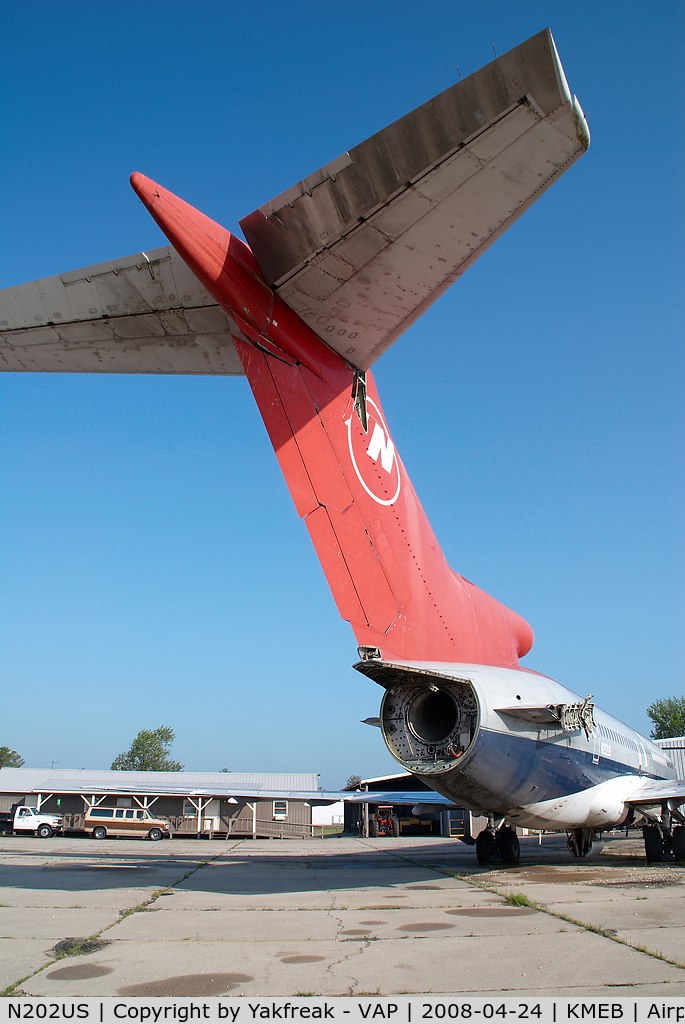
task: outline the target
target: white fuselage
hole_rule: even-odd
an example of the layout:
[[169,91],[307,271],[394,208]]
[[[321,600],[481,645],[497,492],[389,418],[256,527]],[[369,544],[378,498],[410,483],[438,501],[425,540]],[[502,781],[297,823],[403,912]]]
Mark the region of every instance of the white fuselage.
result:
[[[566,732],[558,723],[539,724],[501,709],[545,708],[551,706],[582,704],[582,697],[550,678],[531,671],[467,664],[393,662],[387,669],[394,672],[391,682],[384,682],[377,671],[371,676],[390,688],[385,700],[399,705],[402,692],[415,692],[423,679],[429,689],[443,688],[448,694],[451,684],[470,687],[478,703],[478,718],[469,743],[449,761],[442,760],[435,772],[428,763],[418,765],[407,759],[397,759],[438,792],[474,812],[506,817],[512,824],[542,829],[605,828],[625,823],[631,811],[624,802],[649,779],[674,779],[676,772],[666,753],[645,737],[595,706],[593,727],[587,733],[581,728]],[[397,740],[384,732],[390,750],[396,758]],[[406,714],[408,743],[412,713]]]

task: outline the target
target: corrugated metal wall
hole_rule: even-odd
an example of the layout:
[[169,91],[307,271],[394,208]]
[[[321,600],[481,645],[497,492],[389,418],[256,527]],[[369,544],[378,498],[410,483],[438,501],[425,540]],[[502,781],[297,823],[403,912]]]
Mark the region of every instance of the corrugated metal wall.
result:
[[662,748],[673,762],[676,770],[678,779],[685,779],[685,737],[675,737],[661,740],[654,740],[655,744]]
[[6,813],[10,811],[13,804],[23,801],[24,794],[2,794],[0,797],[0,813]]

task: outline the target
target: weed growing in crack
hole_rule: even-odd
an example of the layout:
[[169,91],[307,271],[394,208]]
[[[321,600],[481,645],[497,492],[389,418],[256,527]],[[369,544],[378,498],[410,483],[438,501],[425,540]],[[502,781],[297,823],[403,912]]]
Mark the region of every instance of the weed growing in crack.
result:
[[538,904],[528,898],[525,894],[521,893],[508,892],[505,898],[505,901],[508,906],[517,907],[529,907],[535,909],[539,909]]

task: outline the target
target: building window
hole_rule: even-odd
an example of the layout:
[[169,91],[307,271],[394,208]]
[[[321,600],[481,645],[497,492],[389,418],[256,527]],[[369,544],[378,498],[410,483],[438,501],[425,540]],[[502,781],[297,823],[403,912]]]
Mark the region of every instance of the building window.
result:
[[118,797],[116,807],[132,807],[132,797]]
[[183,813],[184,817],[197,817],[198,813],[197,807],[190,800],[186,799],[183,806]]
[[276,800],[273,803],[273,819],[283,820],[287,818],[288,814],[288,801]]

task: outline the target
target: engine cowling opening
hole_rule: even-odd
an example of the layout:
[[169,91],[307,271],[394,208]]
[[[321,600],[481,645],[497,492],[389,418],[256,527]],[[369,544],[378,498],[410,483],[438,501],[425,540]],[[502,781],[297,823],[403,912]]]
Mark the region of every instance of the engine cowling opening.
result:
[[391,754],[401,765],[415,774],[434,775],[450,771],[466,758],[474,743],[479,726],[479,707],[476,695],[468,680],[451,679],[417,671],[390,669],[386,675],[379,665],[373,677],[387,687],[380,709],[380,724],[384,739]]

